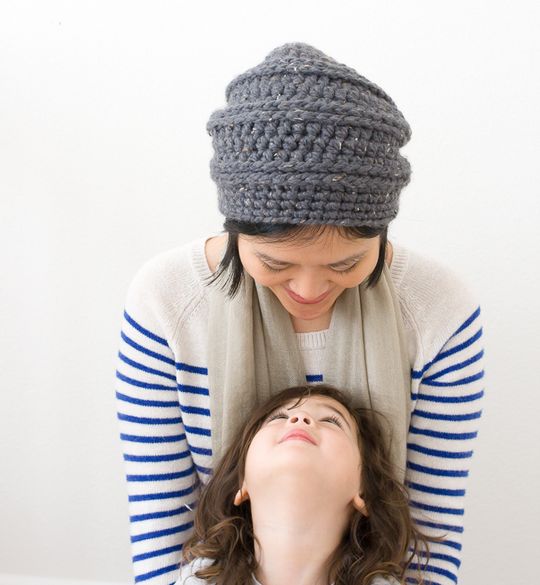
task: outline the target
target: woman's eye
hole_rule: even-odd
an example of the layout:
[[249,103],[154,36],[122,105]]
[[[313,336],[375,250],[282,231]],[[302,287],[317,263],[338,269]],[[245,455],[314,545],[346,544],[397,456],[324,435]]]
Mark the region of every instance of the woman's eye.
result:
[[280,272],[286,269],[286,267],[276,268],[269,265],[263,262],[262,264],[264,268],[272,272]]
[[338,417],[334,415],[330,416],[329,416],[322,419],[324,421],[329,421],[335,424],[340,428],[343,428],[342,424]]
[[343,274],[344,273],[348,273],[352,271],[357,267],[359,263],[356,263],[345,269],[333,269],[334,271],[335,272]]

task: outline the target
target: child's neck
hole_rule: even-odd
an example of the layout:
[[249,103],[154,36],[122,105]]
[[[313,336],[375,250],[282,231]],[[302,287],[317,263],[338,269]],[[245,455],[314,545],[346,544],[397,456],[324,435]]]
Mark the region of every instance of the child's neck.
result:
[[347,512],[336,510],[328,497],[312,495],[302,490],[302,497],[287,498],[283,492],[258,496],[256,504],[252,501],[252,513],[254,533],[259,544],[255,551],[259,566],[255,576],[262,585],[330,585],[327,564],[328,560],[341,542],[344,529],[348,522]]

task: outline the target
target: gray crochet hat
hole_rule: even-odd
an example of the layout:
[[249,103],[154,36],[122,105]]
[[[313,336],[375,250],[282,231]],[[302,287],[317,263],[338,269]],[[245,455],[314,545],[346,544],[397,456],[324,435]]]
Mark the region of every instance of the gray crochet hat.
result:
[[289,43],[272,50],[263,62],[233,79],[226,88],[227,107],[212,113],[207,125],[208,133],[212,136],[214,155],[210,163],[211,178],[217,183],[220,210],[227,218],[250,222],[384,227],[397,215],[400,191],[410,180],[411,169],[408,160],[399,153],[399,148],[408,142],[412,131],[393,101],[382,89],[347,66],[339,63],[312,46],[302,43]]

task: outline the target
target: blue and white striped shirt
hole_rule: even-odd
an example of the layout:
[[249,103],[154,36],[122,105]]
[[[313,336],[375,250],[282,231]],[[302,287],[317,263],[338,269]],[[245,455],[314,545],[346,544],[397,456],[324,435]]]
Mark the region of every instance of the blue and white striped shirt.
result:
[[[172,585],[178,578],[182,545],[190,535],[200,488],[208,479],[212,468],[210,409],[207,358],[208,299],[204,279],[211,274],[204,253],[205,238],[158,255],[141,268],[129,287],[123,320],[116,381],[118,416],[127,480],[135,583],[150,585]],[[443,542],[431,545],[425,576],[432,584],[455,585],[460,564],[466,484],[479,422],[484,386],[481,311],[470,292],[450,270],[396,244],[390,271],[401,305],[411,367],[411,422],[409,431],[406,481],[411,496],[411,513],[423,531],[445,537]],[[307,369],[307,382],[324,381],[324,372]],[[414,584],[417,565],[412,566],[407,581]]]

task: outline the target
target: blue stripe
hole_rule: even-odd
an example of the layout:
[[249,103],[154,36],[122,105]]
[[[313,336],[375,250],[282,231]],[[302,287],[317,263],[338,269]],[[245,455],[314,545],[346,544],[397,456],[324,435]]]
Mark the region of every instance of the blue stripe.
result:
[[190,528],[195,524],[191,520],[190,522],[174,527],[157,531],[131,536],[131,543],[137,542],[150,539],[159,538],[163,536],[167,536],[172,534],[176,534],[180,532],[184,532]]
[[472,420],[480,418],[482,411],[477,411],[472,413],[460,414],[448,414],[434,413],[426,411],[420,410],[415,410],[413,414],[420,417],[435,420],[462,421],[468,420]]
[[185,470],[179,472],[175,472],[164,474],[135,475],[127,475],[126,478],[128,482],[160,481],[173,480],[182,478],[191,475],[195,472],[195,467],[192,465],[191,467]]
[[441,544],[455,549],[461,551],[462,549],[462,544],[457,542],[446,540],[445,540],[438,543],[436,544]]
[[[456,568],[460,568],[461,562],[458,558],[448,555],[442,553],[430,552],[429,557],[431,559],[436,559],[443,560],[450,563],[454,564]],[[415,553],[419,556],[426,558],[428,557],[428,554],[425,550],[420,550]]]
[[431,381],[426,378],[420,383],[427,386],[438,387],[452,387],[459,386],[471,383],[484,377],[484,370],[468,377],[457,380],[450,382],[443,382]]
[[447,403],[460,403],[471,402],[482,398],[484,394],[484,390],[480,390],[482,391],[476,393],[463,396],[445,396],[422,394],[417,394],[416,397],[421,400],[432,402]]
[[468,366],[478,361],[482,358],[484,354],[483,348],[482,350],[470,358],[466,360],[453,365],[448,367],[425,378],[424,381],[429,380],[433,380],[438,378],[449,373],[463,369]]
[[135,576],[135,583],[143,582],[156,576],[158,576],[178,569],[181,564],[177,563],[176,564],[165,567],[155,570],[149,572],[141,575]]
[[416,444],[411,443],[407,443],[407,448],[414,451],[428,455],[440,457],[444,458],[455,459],[468,458],[472,457],[473,451],[457,452],[446,451],[427,448]]
[[[463,324],[451,335],[449,339],[445,344],[464,330],[471,324],[475,321],[480,314],[480,307],[478,307],[472,314],[469,318],[467,318]],[[425,365],[423,367],[421,370],[412,370],[412,378],[416,379],[420,378],[431,365],[441,358],[439,357],[440,353],[436,357]]]
[[176,377],[171,374],[145,366],[129,358],[123,354],[120,350],[118,353],[118,357],[123,361],[132,367],[139,370],[166,378],[176,382]]
[[191,445],[190,448],[191,452],[194,453],[202,455],[206,455],[211,456],[212,454],[212,450],[210,449],[198,447]]
[[116,377],[122,381],[131,385],[137,387],[148,389],[157,390],[176,391],[176,386],[169,386],[144,382],[130,378],[124,375],[117,370],[116,373]]
[[462,343],[457,345],[456,346],[444,351],[441,351],[434,359],[429,362],[420,370],[411,370],[411,377],[414,379],[420,379],[423,375],[433,364],[454,354],[465,349],[470,346],[479,339],[482,335],[482,328],[480,328],[474,335]]
[[185,434],[165,436],[144,436],[132,435],[121,433],[120,438],[125,441],[135,442],[140,443],[167,443],[183,441],[187,438]]
[[128,314],[126,310],[124,310],[124,316],[127,322],[131,325],[137,330],[149,338],[159,343],[168,347],[167,341],[163,338],[158,336],[147,329],[143,327],[139,324]]
[[189,456],[190,454],[189,450],[188,450],[178,453],[159,455],[138,455],[124,454],[123,458],[125,461],[144,462],[155,462],[174,461],[182,459]]
[[192,493],[198,485],[198,483],[196,483],[191,486],[185,489],[171,492],[162,492],[150,494],[144,494],[132,495],[127,498],[129,502],[143,501],[156,500],[160,500],[178,497],[182,497],[188,495]]
[[151,558],[168,554],[175,552],[180,552],[184,546],[181,544],[157,550],[148,552],[133,556],[131,561],[135,562],[145,560]]
[[456,515],[464,515],[464,509],[460,508],[451,508],[435,506],[422,503],[411,499],[409,503],[411,507],[424,510],[443,514]]
[[468,470],[460,470],[440,469],[423,466],[407,460],[407,468],[414,470],[419,472],[437,476],[456,477],[466,477],[470,474]]
[[433,364],[446,358],[467,348],[472,345],[481,338],[483,333],[483,329],[481,327],[475,334],[463,342],[449,349],[439,353],[430,364]]
[[160,425],[167,424],[181,424],[183,419],[179,417],[175,418],[160,418],[138,417],[118,412],[117,416],[119,420],[140,424]]
[[128,335],[121,331],[121,337],[127,345],[131,346],[138,351],[144,354],[154,358],[158,360],[173,366],[175,365],[174,359],[168,357],[156,352],[150,350],[132,340]]
[[457,576],[451,572],[445,569],[440,568],[435,566],[429,566],[421,565],[417,563],[411,563],[408,568],[412,570],[413,569],[418,569],[426,571],[435,573],[448,578],[453,582],[457,583]]
[[460,333],[476,320],[479,317],[481,310],[479,306],[471,315],[456,331],[452,336],[453,337],[457,336]]
[[175,364],[175,366],[178,371],[185,371],[191,373],[195,373],[204,375],[208,375],[208,369],[204,367],[199,367],[179,362]]
[[438,495],[442,495],[456,497],[465,495],[465,489],[450,489],[436,488],[422,484],[412,482],[408,482],[407,485],[413,489],[427,493]]
[[209,392],[208,389],[200,387],[182,384],[178,384],[177,386],[179,391],[184,392],[201,395],[209,396]]
[[420,520],[415,518],[416,524],[429,527],[447,531],[452,532],[461,533],[465,532],[462,526],[457,526],[437,523]]
[[211,432],[210,429],[200,428],[202,427],[196,427],[185,425],[184,426],[186,432],[193,434],[204,436],[211,436]]
[[[179,515],[184,514],[189,510],[185,505],[178,508],[172,510],[157,512],[148,513],[146,514],[132,515],[129,519],[131,523],[153,519],[157,519],[162,518],[175,516]],[[197,504],[193,503],[188,506],[193,509],[194,509]]]
[[421,370],[417,370],[411,369],[411,379],[421,379],[426,370],[431,366],[432,362],[428,362]]
[[210,410],[206,408],[190,406],[186,406],[181,404],[180,406],[181,410],[185,413],[202,415],[206,416],[210,416]]
[[[441,585],[440,583],[435,581],[427,580],[423,578],[422,581],[421,585]],[[414,585],[419,585],[420,582],[419,582],[417,578],[408,577],[404,580],[408,583],[410,583]],[[170,584],[173,585],[175,584]]]
[[424,429],[412,426],[408,429],[411,434],[415,434],[428,436],[436,438],[446,439],[451,440],[462,440],[473,439],[477,437],[478,431],[459,433],[452,433],[436,431],[429,429]]
[[175,407],[179,408],[179,404],[177,400],[173,401],[166,401],[146,400],[134,398],[126,395],[119,392],[116,392],[117,399],[130,403],[145,406],[168,407]]
[[207,475],[211,475],[212,473],[212,469],[210,468],[203,467],[199,465],[194,466],[196,467],[197,471]]
[[315,375],[306,375],[306,380],[308,383],[321,382],[323,381],[323,376],[322,374],[319,374]]

